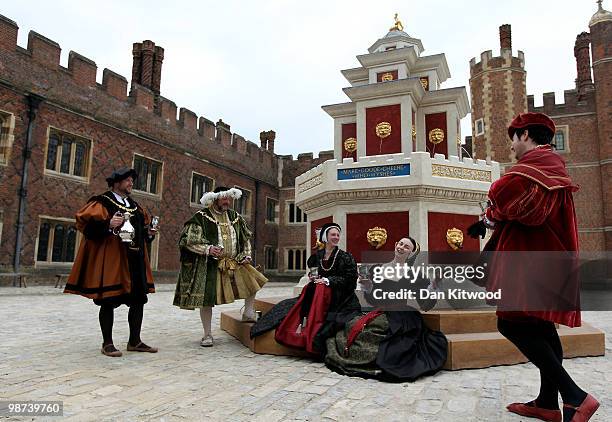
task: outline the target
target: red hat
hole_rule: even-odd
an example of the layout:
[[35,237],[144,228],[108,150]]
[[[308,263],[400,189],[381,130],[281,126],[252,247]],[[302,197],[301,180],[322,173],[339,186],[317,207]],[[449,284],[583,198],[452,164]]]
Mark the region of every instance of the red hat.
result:
[[546,115],[542,113],[537,113],[530,112],[526,113],[520,113],[517,117],[513,119],[508,128],[508,135],[512,140],[514,133],[517,129],[521,129],[531,125],[536,125],[543,126],[550,130],[552,135],[554,135],[556,131],[555,125],[553,121]]

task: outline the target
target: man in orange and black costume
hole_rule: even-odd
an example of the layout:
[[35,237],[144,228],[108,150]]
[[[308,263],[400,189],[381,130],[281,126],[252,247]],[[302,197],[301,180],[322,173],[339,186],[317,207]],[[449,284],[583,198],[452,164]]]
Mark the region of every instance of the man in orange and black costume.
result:
[[[147,352],[154,353],[158,350],[143,343],[140,337],[144,304],[148,301],[147,294],[154,292],[153,280],[147,250],[154,237],[157,228],[150,228],[151,219],[148,213],[130,197],[137,174],[134,169],[122,168],[115,171],[106,179],[110,190],[100,195],[92,197],[76,214],[76,228],[83,233],[83,239],[64,292],[81,295],[91,299],[100,307],[99,320],[103,338],[102,354],[113,357],[120,357],[123,353],[114,347],[112,336],[114,309],[125,303],[129,308],[128,317],[130,336],[127,346],[127,351]],[[124,224],[124,216],[127,212],[130,216],[129,221],[135,230],[132,241],[125,242],[117,235]]]

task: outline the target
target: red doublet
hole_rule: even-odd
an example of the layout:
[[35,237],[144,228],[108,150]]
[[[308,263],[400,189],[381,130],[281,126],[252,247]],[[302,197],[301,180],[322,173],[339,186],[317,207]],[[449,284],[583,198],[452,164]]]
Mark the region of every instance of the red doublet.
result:
[[[538,310],[526,304],[531,300],[530,282],[533,266],[512,263],[503,252],[531,251],[536,252],[577,252],[569,255],[577,258],[578,242],[576,218],[572,193],[578,189],[568,176],[563,159],[547,145],[526,152],[521,159],[490,187],[489,194],[491,204],[486,213],[487,218],[496,223],[495,231],[484,250],[496,251],[490,265],[487,290],[492,291],[502,288],[502,295],[511,294],[514,307],[511,311],[501,310],[498,303],[498,316],[508,319],[530,316],[572,327],[581,325],[579,301],[579,285],[575,266],[577,260],[569,264],[570,271],[556,272],[552,269],[547,269],[546,283],[550,281],[555,290],[563,289],[563,295],[576,305],[571,308]],[[530,254],[520,254],[526,258]]]

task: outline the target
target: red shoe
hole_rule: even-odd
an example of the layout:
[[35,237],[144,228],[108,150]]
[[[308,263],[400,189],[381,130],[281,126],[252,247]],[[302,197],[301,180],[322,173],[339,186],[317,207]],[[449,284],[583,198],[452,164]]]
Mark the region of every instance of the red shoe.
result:
[[589,394],[588,393],[586,397],[583,401],[578,407],[573,406],[568,404],[564,404],[564,407],[571,408],[575,409],[575,413],[570,422],[587,422],[591,418],[598,408],[599,408],[600,404],[594,397]]
[[507,406],[507,410],[522,416],[534,418],[549,422],[562,422],[562,414],[560,410],[556,410],[540,408],[535,406],[535,401],[527,403],[513,403]]

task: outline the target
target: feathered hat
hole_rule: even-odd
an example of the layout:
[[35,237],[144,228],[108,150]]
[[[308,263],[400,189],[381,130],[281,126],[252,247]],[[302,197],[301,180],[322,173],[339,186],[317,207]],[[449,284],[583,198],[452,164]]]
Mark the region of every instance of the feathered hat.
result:
[[215,188],[214,191],[204,193],[199,202],[206,207],[209,207],[216,200],[223,197],[230,197],[234,199],[239,199],[242,195],[242,191],[237,188],[229,188],[221,186]]

